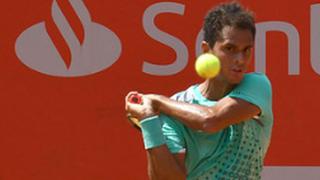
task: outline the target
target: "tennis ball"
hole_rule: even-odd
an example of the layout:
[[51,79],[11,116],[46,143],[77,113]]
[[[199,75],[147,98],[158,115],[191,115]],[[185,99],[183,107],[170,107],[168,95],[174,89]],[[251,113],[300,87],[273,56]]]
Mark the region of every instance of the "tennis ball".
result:
[[220,66],[220,62],[217,56],[214,55],[210,53],[206,53],[201,55],[197,58],[195,65],[195,69],[198,75],[203,78],[207,79],[214,78],[219,72],[221,67]]

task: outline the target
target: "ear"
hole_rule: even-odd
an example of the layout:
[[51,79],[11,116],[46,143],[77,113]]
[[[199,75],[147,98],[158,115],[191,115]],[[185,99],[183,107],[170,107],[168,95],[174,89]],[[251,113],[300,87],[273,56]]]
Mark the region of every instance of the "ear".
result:
[[204,41],[203,40],[201,46],[203,53],[206,53],[210,51],[210,47],[208,42]]

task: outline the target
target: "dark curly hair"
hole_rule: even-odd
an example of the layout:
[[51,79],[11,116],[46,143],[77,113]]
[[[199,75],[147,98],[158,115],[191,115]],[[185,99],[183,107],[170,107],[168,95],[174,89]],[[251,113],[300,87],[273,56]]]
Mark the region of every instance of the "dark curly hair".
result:
[[237,28],[246,30],[250,30],[252,33],[253,37],[255,37],[256,30],[255,27],[255,21],[252,12],[243,8],[238,2],[232,2],[228,3],[225,3],[218,6],[209,11],[205,18],[203,27],[204,33],[204,41],[206,41],[209,45],[212,48],[217,40],[221,37],[223,28],[226,26],[229,26]]

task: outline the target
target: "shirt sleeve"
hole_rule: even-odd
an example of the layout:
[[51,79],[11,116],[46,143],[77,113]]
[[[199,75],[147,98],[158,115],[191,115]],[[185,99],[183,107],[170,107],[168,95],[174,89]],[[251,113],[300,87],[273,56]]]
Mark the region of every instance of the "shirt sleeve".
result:
[[177,121],[170,117],[164,114],[160,114],[159,119],[160,117],[163,122],[163,124],[162,128],[163,134],[165,137],[166,143],[171,153],[177,153],[185,151],[185,143],[182,132],[183,130],[183,125]]
[[272,93],[271,84],[267,76],[261,73],[253,73],[249,74],[246,74],[244,78],[238,86],[233,90],[232,90],[228,96],[231,97],[238,98],[242,99],[259,107],[261,111],[261,116],[267,116],[271,114],[272,112]]

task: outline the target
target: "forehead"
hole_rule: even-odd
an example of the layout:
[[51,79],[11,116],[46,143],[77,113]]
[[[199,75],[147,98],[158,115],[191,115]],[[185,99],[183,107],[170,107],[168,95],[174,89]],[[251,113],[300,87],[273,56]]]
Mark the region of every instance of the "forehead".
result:
[[232,44],[242,46],[253,46],[254,40],[254,38],[251,31],[248,29],[242,29],[229,26],[225,26],[222,30],[220,40],[219,38],[217,42],[224,44]]

